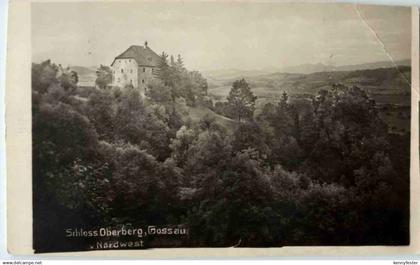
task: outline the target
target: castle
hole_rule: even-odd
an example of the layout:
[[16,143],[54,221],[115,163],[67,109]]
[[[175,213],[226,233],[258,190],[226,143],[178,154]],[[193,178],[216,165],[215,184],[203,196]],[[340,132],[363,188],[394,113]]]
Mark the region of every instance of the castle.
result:
[[144,45],[145,46],[132,45],[125,51],[114,59],[111,65],[113,73],[112,85],[123,88],[131,84],[135,88],[139,88],[142,94],[144,94],[149,82],[154,79],[154,74],[160,60],[160,56],[147,46],[147,40]]

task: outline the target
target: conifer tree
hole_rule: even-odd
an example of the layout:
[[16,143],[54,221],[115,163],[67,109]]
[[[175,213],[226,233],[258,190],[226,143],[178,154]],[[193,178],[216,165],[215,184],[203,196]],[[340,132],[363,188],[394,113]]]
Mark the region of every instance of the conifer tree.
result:
[[255,108],[255,102],[257,98],[253,93],[245,79],[241,79],[234,82],[232,87],[227,98],[229,106],[235,119],[241,121],[244,119],[252,119]]
[[183,60],[180,54],[178,54],[176,65],[177,65],[178,69],[184,69],[184,65]]
[[285,110],[287,109],[288,103],[288,95],[286,91],[284,91],[281,96],[279,104],[280,109]]
[[171,55],[170,60],[170,66],[172,67],[176,67],[176,63],[175,62],[174,57],[175,56]]
[[165,85],[168,85],[170,80],[169,79],[170,75],[170,71],[168,61],[168,54],[167,54],[164,52],[163,51],[161,57],[160,55],[160,60],[158,64],[158,66],[155,73],[156,77],[162,81]]

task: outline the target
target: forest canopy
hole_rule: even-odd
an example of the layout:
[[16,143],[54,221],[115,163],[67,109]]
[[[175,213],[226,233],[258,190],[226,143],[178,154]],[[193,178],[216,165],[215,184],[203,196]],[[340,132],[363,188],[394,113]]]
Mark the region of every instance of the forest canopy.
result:
[[[65,239],[51,241],[43,235],[78,225],[103,226],[162,224],[167,225],[181,224],[189,228],[189,236],[169,246],[220,247],[236,246],[251,247],[297,245],[391,245],[409,243],[409,134],[392,134],[379,114],[376,104],[363,89],[336,84],[320,91],[308,101],[293,102],[285,91],[278,100],[263,105],[260,110],[256,111],[256,97],[245,79],[234,81],[226,101],[214,101],[208,94],[207,80],[198,72],[186,70],[180,55],[176,60],[163,52],[154,83],[150,84],[144,97],[134,88],[108,88],[110,71],[105,65],[98,68],[97,88],[83,88],[78,86],[77,73],[48,61],[32,65],[34,221],[34,244],[48,251],[65,249]],[[192,118],[194,109],[199,107],[209,111],[198,120]],[[219,122],[221,117],[233,125],[226,126]],[[155,241],[155,247],[166,243]]]

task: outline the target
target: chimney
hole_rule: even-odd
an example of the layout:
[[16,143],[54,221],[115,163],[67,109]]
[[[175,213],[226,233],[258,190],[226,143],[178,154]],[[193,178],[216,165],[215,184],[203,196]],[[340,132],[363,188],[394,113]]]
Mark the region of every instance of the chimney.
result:
[[148,48],[148,43],[149,42],[145,41],[144,46],[146,48]]

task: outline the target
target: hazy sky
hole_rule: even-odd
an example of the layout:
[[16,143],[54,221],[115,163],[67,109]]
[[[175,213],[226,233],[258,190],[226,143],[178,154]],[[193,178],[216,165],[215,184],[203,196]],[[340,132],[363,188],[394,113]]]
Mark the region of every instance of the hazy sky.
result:
[[32,3],[32,42],[34,62],[50,59],[63,65],[73,65],[92,66],[102,64],[110,65],[115,57],[121,53],[131,45],[143,45],[146,39],[151,48],[159,54],[163,51],[172,54],[181,53],[188,68],[201,71],[232,68],[248,70],[274,67],[278,68],[308,63],[321,63],[337,65],[346,65],[389,60],[389,56],[397,60],[410,58],[411,26],[411,9],[406,7],[388,7],[341,4],[291,4],[269,3],[195,3],[189,2],[155,3],[151,2],[135,3],[77,3]]

